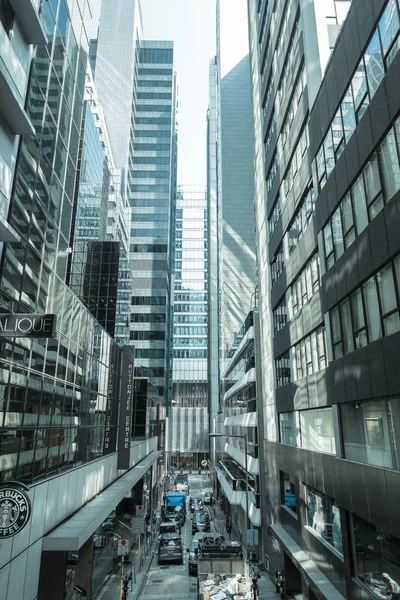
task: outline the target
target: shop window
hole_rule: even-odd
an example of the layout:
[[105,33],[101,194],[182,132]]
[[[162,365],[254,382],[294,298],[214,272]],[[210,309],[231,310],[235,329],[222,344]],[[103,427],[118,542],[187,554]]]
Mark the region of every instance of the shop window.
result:
[[400,539],[357,516],[353,514],[352,518],[353,526],[353,546],[355,555],[356,575],[373,593],[374,597],[395,599],[400,597]]
[[336,454],[336,446],[334,434],[333,414],[331,406],[327,408],[319,409],[305,410],[300,412],[300,421],[301,443],[302,447],[309,450],[332,454]]
[[340,413],[342,426],[345,458],[353,461],[390,469],[399,470],[400,460],[398,447],[400,442],[396,433],[400,431],[400,399],[378,401],[343,405],[340,409]]
[[296,514],[297,512],[297,499],[295,478],[287,473],[281,472],[281,500],[282,504],[292,512]]
[[335,549],[338,553],[343,554],[340,514],[340,509],[335,503],[334,499],[317,490],[308,486],[307,489],[307,529],[319,537],[326,543]]

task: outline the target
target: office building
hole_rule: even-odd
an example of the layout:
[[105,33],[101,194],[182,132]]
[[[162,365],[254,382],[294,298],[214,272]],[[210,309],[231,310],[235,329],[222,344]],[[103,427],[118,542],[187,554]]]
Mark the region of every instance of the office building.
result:
[[121,170],[115,168],[106,125],[101,105],[97,95],[89,66],[86,74],[84,116],[82,120],[82,151],[79,162],[79,183],[77,192],[76,213],[73,232],[73,243],[70,270],[68,280],[70,288],[74,291],[108,333],[121,345],[129,343],[129,325],[130,305],[132,294],[132,276],[129,269],[128,244],[129,222],[129,209],[125,197],[121,192]]
[[173,314],[173,376],[172,401],[169,438],[171,443],[169,447],[171,466],[177,468],[200,468],[202,461],[208,458],[208,390],[207,375],[208,291],[208,271],[207,200],[206,189],[202,187],[178,186],[177,192],[174,235],[175,243]]
[[102,6],[97,44],[91,44],[91,63],[94,67],[96,87],[108,129],[111,147],[116,167],[122,169],[122,189],[130,206],[129,261],[134,280],[130,322],[130,340],[135,346],[138,365],[147,368],[153,384],[158,388],[160,403],[167,405],[170,394],[171,359],[169,349],[171,338],[171,221],[173,216],[176,187],[176,112],[177,94],[176,75],[173,69],[173,42],[144,41],[139,0],[122,0],[116,12],[113,0],[105,0]]
[[[229,436],[229,444],[225,439],[213,440],[210,445],[211,460],[216,469],[219,490],[227,498],[227,511],[232,520],[235,533],[240,536],[247,547],[246,529],[261,526],[257,423],[256,412],[256,382],[253,317],[253,309],[256,304],[256,273],[254,201],[254,134],[251,92],[249,55],[245,57],[221,78],[220,66],[224,51],[220,33],[220,6],[217,2],[217,56],[210,63],[209,143],[209,242],[210,264],[209,274],[210,322],[209,352],[210,402],[210,431]],[[247,481],[249,490],[248,499],[244,493]],[[245,519],[248,507],[250,512],[249,522]],[[258,543],[252,544],[253,550],[258,549]]]
[[[103,525],[122,500],[132,508],[132,504],[143,499],[156,480],[151,469],[159,455],[154,429],[148,428],[140,440],[125,436],[126,421],[118,423],[118,413],[126,404],[127,382],[119,375],[133,370],[133,359],[125,348],[121,349],[67,285],[67,271],[74,239],[72,231],[77,197],[76,178],[79,166],[83,109],[92,2],[44,0],[36,13],[36,3],[1,2],[0,9],[1,63],[0,68],[2,83],[0,100],[3,170],[9,169],[2,191],[5,229],[16,232],[15,241],[4,239],[0,276],[0,303],[4,318],[36,327],[21,337],[4,337],[4,320],[1,341],[1,383],[2,397],[0,470],[2,513],[0,560],[0,590],[3,598],[55,599],[90,596],[112,567],[113,527]],[[45,326],[43,314],[56,315],[55,330],[39,338]],[[14,509],[17,498],[26,510],[22,513]],[[33,48],[28,43],[37,43],[33,59]]]
[[[243,543],[258,560],[262,555],[262,527],[266,526],[265,497],[263,493],[265,489],[264,472],[262,468],[264,436],[261,377],[260,329],[259,314],[256,297],[253,307],[244,320],[227,354],[223,374],[223,394],[221,400],[221,409],[216,419],[215,430],[223,435],[217,441],[217,457],[216,468],[218,492],[226,497],[226,510],[231,520],[234,536],[242,536]],[[251,531],[248,538],[245,530]]]
[[132,300],[131,315],[131,339],[139,362],[153,372],[153,384],[158,387],[160,403],[167,405],[169,396],[171,324],[171,296],[172,226],[176,189],[176,140],[175,129],[177,93],[176,76],[173,70],[173,42],[142,41],[139,52],[136,101],[134,108],[132,136],[132,152],[129,157],[128,194],[131,210],[130,253],[130,266],[133,273],[135,294]]
[[350,3],[249,2],[250,36],[256,146],[256,208],[259,267],[263,396],[265,430],[264,466],[267,489],[268,528],[264,530],[265,559],[272,578],[278,568],[286,594],[301,594],[307,598],[378,598],[389,592],[390,580],[399,583],[398,467],[396,446],[399,385],[395,357],[398,350],[398,237],[399,157],[398,120],[400,104],[396,90],[400,66],[399,46],[400,24],[399,2],[390,0],[366,1],[354,0]]

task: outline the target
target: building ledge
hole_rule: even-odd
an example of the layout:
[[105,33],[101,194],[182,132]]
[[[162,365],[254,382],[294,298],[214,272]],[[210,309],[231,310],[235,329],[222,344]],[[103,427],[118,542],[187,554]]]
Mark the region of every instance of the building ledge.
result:
[[310,558],[308,554],[302,550],[295,541],[286,531],[282,525],[270,525],[271,529],[281,543],[283,544],[285,551],[302,574],[315,585],[324,600],[346,600],[341,594]]
[[0,214],[0,243],[5,242],[19,242],[21,238],[19,235]]
[[[241,450],[232,445],[227,442],[225,445],[224,452],[232,458],[246,470],[246,454]],[[259,459],[253,457],[248,454],[247,457],[247,470],[249,474],[255,475],[259,475]],[[228,439],[230,434],[227,434]]]
[[17,135],[35,135],[35,130],[28,116],[8,80],[8,78],[2,68],[0,62],[0,110],[12,131]]
[[139,463],[110,485],[80,509],[70,518],[58,526],[50,533],[43,538],[43,550],[50,551],[77,551],[95,531],[118,504],[156,461],[160,453],[159,451],[153,451]]
[[236,394],[247,386],[251,383],[256,381],[255,367],[253,367],[235,384],[226,392],[225,392],[223,400],[225,402],[230,398]]
[[32,0],[9,0],[19,23],[29,44],[39,45],[43,45],[47,43],[47,38],[42,27],[40,19]]
[[[244,491],[239,491],[233,490],[224,474],[221,470],[217,470],[217,476],[226,497],[230,504],[234,505],[238,505],[242,507],[246,513],[246,495]],[[252,524],[256,527],[261,527],[261,513],[260,509],[255,507],[254,503],[249,500],[249,519]]]
[[247,412],[243,413],[226,417],[224,422],[224,426],[254,427],[257,427],[257,412]]

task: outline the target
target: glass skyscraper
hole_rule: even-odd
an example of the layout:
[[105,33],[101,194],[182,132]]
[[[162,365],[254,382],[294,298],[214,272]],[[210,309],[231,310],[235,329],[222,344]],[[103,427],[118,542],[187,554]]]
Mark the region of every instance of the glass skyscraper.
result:
[[177,95],[176,76],[173,69],[173,42],[142,41],[140,45],[136,84],[128,178],[128,196],[131,207],[130,264],[134,279],[134,294],[132,298],[130,340],[134,343],[137,369],[145,368],[158,390],[160,402],[167,405],[170,373],[170,335],[171,261],[172,221],[174,209],[176,178],[176,111]]
[[208,451],[208,389],[207,366],[208,310],[208,245],[207,200],[206,188],[201,187],[178,186],[176,204],[175,227],[174,291],[173,300],[173,371],[172,404],[170,424],[170,441],[171,465],[178,467],[190,466],[197,469]]

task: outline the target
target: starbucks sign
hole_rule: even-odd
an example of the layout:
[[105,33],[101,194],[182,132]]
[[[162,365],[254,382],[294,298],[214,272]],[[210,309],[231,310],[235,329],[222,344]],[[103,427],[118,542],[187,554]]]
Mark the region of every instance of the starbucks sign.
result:
[[31,512],[31,503],[28,495],[21,489],[12,485],[0,488],[0,539],[12,537],[21,531],[29,521]]

